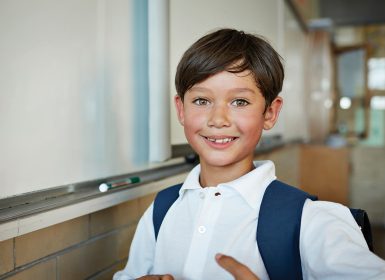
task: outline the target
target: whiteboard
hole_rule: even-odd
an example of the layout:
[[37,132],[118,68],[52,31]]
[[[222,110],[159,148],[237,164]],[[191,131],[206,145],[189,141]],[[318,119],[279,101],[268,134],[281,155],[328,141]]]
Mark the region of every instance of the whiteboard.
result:
[[143,101],[139,91],[138,77],[141,73],[135,68],[136,58],[134,54],[137,47],[134,42],[136,13],[135,1],[101,0],[38,0],[1,0],[0,5],[0,185],[0,198],[26,193],[52,187],[125,173],[140,168],[146,161],[146,131],[140,116],[148,113],[145,109],[140,111],[137,105]]

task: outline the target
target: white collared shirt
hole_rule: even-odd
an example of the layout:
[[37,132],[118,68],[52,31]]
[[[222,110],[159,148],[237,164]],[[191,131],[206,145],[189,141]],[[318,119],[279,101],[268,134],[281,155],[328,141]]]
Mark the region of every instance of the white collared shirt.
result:
[[[139,222],[130,250],[128,263],[124,270],[117,272],[114,276],[114,280],[132,279],[151,274],[172,274],[176,280],[234,279],[231,275],[217,265],[215,258],[215,253],[222,253],[233,257],[250,268],[261,280],[269,279],[256,243],[256,232],[260,205],[267,186],[276,179],[274,164],[270,161],[257,161],[254,170],[236,180],[213,187],[202,188],[199,183],[200,166],[195,167],[189,174],[181,188],[179,197],[169,210],[160,228],[157,242],[155,239],[152,218],[153,204],[149,207]],[[362,235],[348,208],[336,203],[306,200],[301,221],[300,247],[303,275],[304,279],[385,279],[385,262],[369,251]]]

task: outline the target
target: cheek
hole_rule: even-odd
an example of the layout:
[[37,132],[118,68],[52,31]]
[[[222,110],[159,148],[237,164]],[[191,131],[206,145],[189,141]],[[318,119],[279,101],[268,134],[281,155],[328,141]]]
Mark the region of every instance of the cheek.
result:
[[237,124],[238,129],[242,134],[247,135],[247,140],[251,142],[251,143],[258,142],[263,130],[263,118],[261,117],[256,117],[254,113],[253,115],[246,116],[242,118],[238,119]]
[[236,121],[238,128],[244,132],[249,132],[253,133],[262,129],[263,127],[264,121],[263,116],[258,115],[254,114],[245,114],[236,118]]
[[194,108],[191,106],[186,106],[185,111],[184,110],[186,120],[192,122],[196,122],[204,118],[205,110],[201,109],[201,110]]
[[185,118],[184,127],[185,133],[186,135],[190,135],[198,131],[203,127],[205,123],[205,119],[203,114],[198,113],[189,111],[185,111]]

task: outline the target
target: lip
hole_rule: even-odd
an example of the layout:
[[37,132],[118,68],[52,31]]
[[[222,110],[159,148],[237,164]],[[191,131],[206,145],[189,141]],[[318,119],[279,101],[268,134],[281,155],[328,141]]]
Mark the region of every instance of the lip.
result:
[[226,135],[222,135],[218,136],[219,135],[207,136],[201,135],[204,140],[206,144],[213,148],[218,149],[225,149],[232,145],[237,141],[239,137],[230,136]]

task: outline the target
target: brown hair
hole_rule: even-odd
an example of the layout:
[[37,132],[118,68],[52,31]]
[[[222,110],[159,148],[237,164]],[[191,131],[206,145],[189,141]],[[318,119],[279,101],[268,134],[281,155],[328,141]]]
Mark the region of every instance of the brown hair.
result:
[[175,80],[176,89],[179,96],[184,100],[184,94],[196,84],[203,81],[213,75],[223,71],[228,71],[234,73],[239,73],[249,69],[254,77],[257,85],[261,91],[266,101],[266,108],[276,98],[281,90],[284,77],[284,71],[280,56],[267,41],[260,37],[240,31],[232,29],[220,29],[201,38],[197,41],[185,52],[178,65]]

